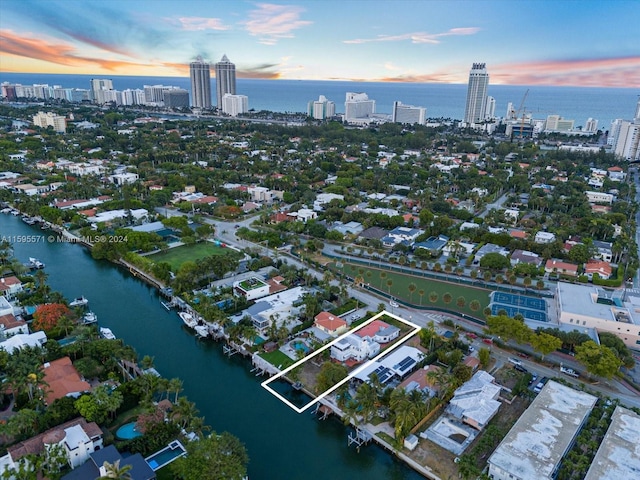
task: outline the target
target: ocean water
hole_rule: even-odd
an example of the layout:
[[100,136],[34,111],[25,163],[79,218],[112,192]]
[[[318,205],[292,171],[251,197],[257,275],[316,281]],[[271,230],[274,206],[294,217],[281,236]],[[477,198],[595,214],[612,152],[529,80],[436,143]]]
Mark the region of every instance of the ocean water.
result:
[[[394,101],[427,108],[427,117],[463,119],[467,86],[463,84],[355,82],[237,79],[237,93],[249,96],[249,107],[256,110],[267,110],[277,112],[306,112],[308,102],[316,99],[321,95],[334,102],[338,113],[344,112],[344,101],[346,92],[364,92],[376,102],[376,113],[391,113]],[[523,108],[535,118],[544,118],[551,114],[557,114],[566,119],[574,119],[576,126],[584,125],[588,118],[598,119],[598,128],[607,130],[612,120],[619,118],[629,119],[633,117],[640,92],[640,88],[601,88],[521,86],[489,85],[488,94],[496,98],[496,117],[505,116],[509,101],[518,109],[527,90],[529,91]],[[59,85],[69,88],[89,88],[91,78],[111,78],[115,89],[120,90],[141,88],[145,85],[171,85],[190,90],[189,77],[159,77],[25,74],[0,72],[0,82],[20,83],[24,85],[39,84]],[[212,91],[215,95],[215,79],[212,79]]]

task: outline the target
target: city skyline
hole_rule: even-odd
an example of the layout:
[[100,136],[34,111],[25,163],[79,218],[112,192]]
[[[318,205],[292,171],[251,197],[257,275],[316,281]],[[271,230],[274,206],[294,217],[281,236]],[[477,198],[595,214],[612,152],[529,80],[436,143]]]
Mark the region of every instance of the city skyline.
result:
[[238,78],[445,83],[467,83],[469,65],[476,62],[486,63],[494,85],[530,85],[632,87],[640,86],[640,58],[633,34],[640,14],[640,1],[616,0],[612,2],[529,0],[508,3],[504,0],[396,1],[392,10],[385,0],[356,1],[346,0],[272,2],[268,3],[190,0],[178,3],[143,0],[106,3],[89,0],[82,2],[54,0],[45,3],[28,0],[4,0],[0,22],[0,69],[5,72],[161,76],[189,76],[189,64],[199,56],[213,65],[224,53],[235,60]]

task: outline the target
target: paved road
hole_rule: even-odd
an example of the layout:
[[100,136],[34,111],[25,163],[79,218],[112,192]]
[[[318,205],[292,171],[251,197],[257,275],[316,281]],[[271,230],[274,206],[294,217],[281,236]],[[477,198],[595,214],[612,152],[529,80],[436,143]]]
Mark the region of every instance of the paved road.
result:
[[[377,310],[378,305],[383,303],[388,311],[425,328],[432,321],[438,329],[449,328],[440,324],[448,318],[465,330],[481,335],[485,334],[482,326],[463,319],[452,314],[415,309],[403,305],[391,306],[386,298],[377,296],[374,292],[358,287],[349,286],[351,295],[365,305],[356,313],[363,315],[369,310]],[[545,358],[545,362],[557,365],[553,368],[527,360],[521,360],[526,369],[540,377],[560,377],[577,386],[585,383],[580,380],[560,374],[558,367],[561,363],[565,366],[580,371],[584,368],[570,356],[558,353],[552,353]],[[205,219],[206,222],[216,226],[216,237],[225,242],[240,248],[250,247],[260,249],[264,255],[275,256],[274,250],[244,240],[238,239],[235,233],[235,226],[249,226],[256,218],[249,218],[234,222],[226,222],[215,220]],[[640,395],[616,380],[602,382],[596,385],[588,384],[588,388],[608,396],[620,399],[624,404],[640,408]],[[306,270],[317,279],[323,279],[324,272],[319,271],[295,257],[280,252],[280,258],[287,263]],[[498,362],[507,363],[508,358],[513,356],[512,352],[502,350],[493,344],[492,354]],[[478,339],[473,342],[476,351],[486,345]],[[533,353],[530,347],[518,345],[519,349]],[[338,285],[338,280],[333,280],[331,284]]]

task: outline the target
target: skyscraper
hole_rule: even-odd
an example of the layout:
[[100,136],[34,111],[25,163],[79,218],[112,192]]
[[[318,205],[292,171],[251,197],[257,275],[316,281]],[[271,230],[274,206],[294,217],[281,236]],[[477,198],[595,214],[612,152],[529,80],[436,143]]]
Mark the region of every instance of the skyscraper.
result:
[[223,104],[222,100],[225,94],[236,95],[236,75],[235,64],[231,63],[225,54],[222,58],[221,61],[215,64],[216,87],[217,99],[217,107],[222,108]]
[[344,120],[348,122],[361,123],[367,123],[375,112],[375,100],[370,100],[366,93],[347,92],[346,95]]
[[210,65],[203,61],[202,57],[198,56],[195,62],[190,63],[191,95],[192,97],[191,102],[193,107],[205,109],[211,109],[211,98]]
[[489,81],[489,76],[487,72],[485,63],[474,63],[470,72],[468,86],[464,122],[468,127],[485,121],[487,98],[487,92]]
[[101,104],[106,103],[104,92],[109,90],[113,90],[113,83],[111,79],[91,79],[91,90],[92,100],[96,103]]
[[308,115],[313,118],[319,120],[324,120],[333,117],[335,114],[335,103],[328,100],[324,95],[320,95],[318,100],[314,101],[313,100],[308,103]]

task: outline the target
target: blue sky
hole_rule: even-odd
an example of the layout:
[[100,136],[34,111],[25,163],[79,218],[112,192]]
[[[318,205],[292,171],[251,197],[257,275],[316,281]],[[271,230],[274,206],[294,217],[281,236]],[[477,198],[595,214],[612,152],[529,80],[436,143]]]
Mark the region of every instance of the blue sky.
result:
[[187,64],[199,55],[214,63],[225,54],[237,65],[238,77],[257,78],[465,83],[472,63],[485,62],[493,84],[560,85],[640,87],[640,42],[638,38],[640,1],[636,0],[448,0],[311,0],[284,2],[253,2],[238,0],[39,0],[2,0],[0,7],[0,70],[7,72],[72,73],[130,75],[187,76]]

